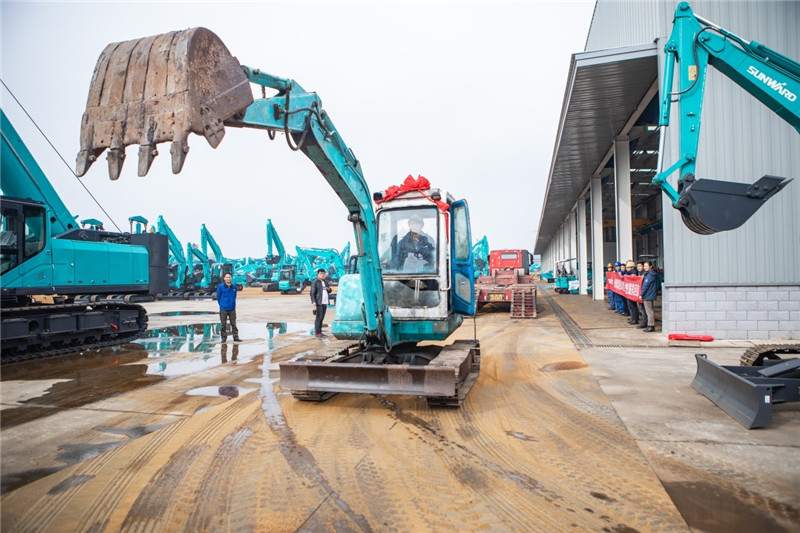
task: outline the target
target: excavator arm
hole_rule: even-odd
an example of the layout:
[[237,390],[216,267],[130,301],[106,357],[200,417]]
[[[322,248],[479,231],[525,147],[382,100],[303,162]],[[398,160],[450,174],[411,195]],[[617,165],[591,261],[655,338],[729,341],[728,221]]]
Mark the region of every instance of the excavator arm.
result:
[[[707,66],[711,65],[743,88],[800,132],[800,102],[796,99],[800,91],[800,64],[754,41],[749,42],[695,15],[687,3],[683,1],[676,10],[673,29],[665,48],[666,53],[659,124],[666,127],[670,124],[671,104],[677,100],[680,110],[680,159],[665,170],[659,172],[653,180],[668,196],[674,208],[680,210],[686,227],[699,234],[710,234],[737,228],[752,216],[766,201],[789,183],[792,179],[766,175],[752,185],[704,178],[698,180],[695,175]],[[675,172],[679,172],[678,189],[673,188],[667,179]],[[676,64],[678,72],[677,89],[673,92]]]
[[[139,144],[138,175],[145,176],[158,153],[157,144],[171,141],[172,171],[179,174],[189,150],[188,139],[190,133],[202,134],[213,148],[221,142],[226,126],[266,129],[272,139],[276,132],[283,132],[290,149],[303,152],[316,166],[347,208],[349,220],[354,226],[359,256],[364,299],[364,333],[368,344],[379,344],[390,349],[395,342],[390,312],[385,303],[377,247],[377,231],[371,196],[358,160],[342,139],[317,95],[306,91],[294,80],[278,77],[239,64],[216,35],[205,28],[192,29],[108,45],[99,58],[93,76],[81,129],[81,148],[77,158],[77,174],[81,177],[107,148],[110,179],[119,177],[125,158],[125,147]],[[249,83],[262,86],[262,98],[254,100]],[[277,91],[273,97],[266,97],[266,89]]]

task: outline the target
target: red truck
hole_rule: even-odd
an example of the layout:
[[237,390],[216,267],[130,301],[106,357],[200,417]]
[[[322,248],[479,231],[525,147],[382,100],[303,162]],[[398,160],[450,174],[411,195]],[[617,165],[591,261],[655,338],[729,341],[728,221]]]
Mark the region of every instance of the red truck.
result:
[[532,263],[532,256],[527,250],[521,249],[492,250],[489,255],[490,275],[480,276],[475,282],[475,297],[477,309],[488,303],[509,303],[511,318],[536,318],[536,288],[531,275],[529,271]]

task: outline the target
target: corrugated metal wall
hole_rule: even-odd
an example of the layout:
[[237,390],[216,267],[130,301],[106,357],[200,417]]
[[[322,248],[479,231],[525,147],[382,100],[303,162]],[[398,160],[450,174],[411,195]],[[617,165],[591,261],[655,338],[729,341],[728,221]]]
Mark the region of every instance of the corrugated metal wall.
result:
[[[752,183],[765,174],[796,178],[794,182],[773,198],[739,229],[710,236],[698,236],[686,229],[678,213],[668,205],[664,205],[664,266],[667,285],[723,284],[800,283],[800,134],[733,82],[710,66],[705,95],[702,126],[697,164],[697,176]],[[796,60],[800,59],[800,2],[747,1],[725,2],[696,0],[690,4],[695,13],[748,40],[756,40]],[[609,2],[598,0],[586,50],[609,48],[651,42],[658,37],[663,62],[663,42],[670,33],[676,2]],[[678,159],[678,123],[669,129],[664,157],[664,168]],[[677,175],[672,175],[669,182],[677,186]]]

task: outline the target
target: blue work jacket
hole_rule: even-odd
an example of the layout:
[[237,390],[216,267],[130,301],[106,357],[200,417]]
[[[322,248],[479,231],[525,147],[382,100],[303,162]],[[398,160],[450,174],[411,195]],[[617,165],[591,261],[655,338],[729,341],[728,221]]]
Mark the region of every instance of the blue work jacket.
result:
[[229,286],[223,283],[218,286],[216,294],[219,307],[221,311],[233,311],[236,307],[236,299],[237,287],[234,283]]

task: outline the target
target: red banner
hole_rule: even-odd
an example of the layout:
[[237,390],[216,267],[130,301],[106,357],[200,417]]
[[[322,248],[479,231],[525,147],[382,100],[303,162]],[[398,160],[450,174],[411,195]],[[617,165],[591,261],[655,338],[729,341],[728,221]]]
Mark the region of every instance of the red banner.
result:
[[640,295],[642,284],[644,277],[635,275],[627,275],[623,276],[615,272],[606,272],[606,289],[623,296],[628,299],[638,302],[642,302]]

